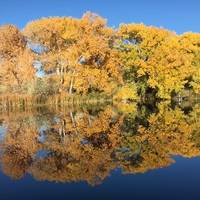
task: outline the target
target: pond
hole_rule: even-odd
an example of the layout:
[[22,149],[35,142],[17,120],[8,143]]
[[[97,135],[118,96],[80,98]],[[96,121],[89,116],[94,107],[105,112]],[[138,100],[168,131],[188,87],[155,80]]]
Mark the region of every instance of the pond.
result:
[[106,105],[75,107],[38,107],[34,109],[26,109],[0,113],[0,162],[1,166],[0,177],[0,193],[1,199],[81,199],[179,199],[200,199],[199,185],[200,179],[200,104],[175,105],[168,102],[159,102],[161,103],[139,105],[133,104]]

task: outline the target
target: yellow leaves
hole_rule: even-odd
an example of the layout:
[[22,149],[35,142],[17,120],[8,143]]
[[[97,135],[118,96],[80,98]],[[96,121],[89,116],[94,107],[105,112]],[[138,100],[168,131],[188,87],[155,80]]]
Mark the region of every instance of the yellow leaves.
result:
[[178,37],[174,37],[165,41],[162,46],[158,47],[154,52],[151,57],[147,62],[147,66],[148,65],[153,67],[147,68],[150,78],[148,81],[149,85],[153,88],[157,87],[158,89],[158,93],[159,97],[164,98],[168,97],[170,98],[171,93],[173,90],[177,92],[178,92],[183,89],[186,82],[186,78],[192,73],[191,62],[192,62],[192,58],[182,47],[179,43],[179,39]]
[[[121,167],[124,173],[143,173],[150,170],[168,166],[174,162],[170,157],[176,155],[188,157],[200,156],[199,143],[199,118],[200,110],[198,104],[189,115],[185,114],[181,109],[177,107],[173,109],[169,107],[168,102],[163,102],[158,105],[158,112],[157,112],[144,119],[138,111],[136,104],[117,104],[114,108],[110,106],[101,108],[99,112],[92,108],[88,110],[84,108],[79,109],[73,108],[73,112],[65,107],[56,106],[50,109],[47,116],[39,111],[31,110],[31,112],[15,113],[8,113],[1,116],[7,128],[7,133],[1,142],[2,154],[1,158],[3,171],[9,176],[17,178],[21,178],[26,172],[40,180],[50,180],[66,182],[75,181],[87,181],[91,184],[95,184],[97,174],[101,181],[108,176],[113,169]],[[41,149],[45,152],[50,152],[41,157],[37,154]],[[46,124],[45,130],[41,131],[41,124]],[[142,120],[142,124],[147,120],[148,124],[141,125],[140,120]],[[116,107],[120,109],[120,113],[116,112]],[[45,139],[41,142],[41,134]],[[125,134],[130,131],[130,134]],[[59,169],[57,163],[59,163]]]
[[158,84],[156,80],[152,79],[150,79],[149,78],[148,83],[150,87],[155,89]]
[[190,56],[190,60],[192,60],[190,63],[189,62],[191,70],[190,75],[192,79],[189,83],[190,87],[191,85],[195,93],[199,93],[200,92],[199,88],[200,88],[200,67],[200,34],[198,33],[184,33],[180,38],[180,42],[181,44]]
[[19,71],[20,74],[19,75],[20,78],[24,80],[22,81],[29,81],[33,79],[34,79],[35,74],[35,70],[32,65],[33,63],[33,58],[34,58],[30,51],[28,50],[27,50],[23,52],[19,55],[16,67]]
[[79,93],[83,92],[85,94],[88,92],[89,88],[98,89],[99,91],[103,91],[108,94],[111,94],[114,89],[116,88],[116,84],[113,82],[112,81],[108,75],[106,70],[94,69],[88,68],[90,67],[84,66],[86,67],[79,72],[78,71],[75,78],[74,87]]
[[23,32],[32,42],[41,44],[48,48],[58,48],[58,44],[60,47],[61,45],[63,46],[65,42],[63,38],[61,37],[64,32],[65,28],[65,21],[68,21],[68,18],[54,17],[50,18],[45,18],[28,23],[25,28]]
[[103,35],[107,35],[112,36],[114,31],[113,30],[112,28],[107,27],[107,20],[94,13],[88,12],[83,15],[81,20],[80,21],[82,30],[83,28],[85,32],[90,32],[91,30],[95,31],[95,33]]
[[0,82],[6,89],[7,87],[7,92],[24,92],[22,88],[23,84],[28,82],[29,81],[33,80],[35,74],[35,70],[32,65],[33,63],[33,55],[30,51],[26,49],[26,40],[24,36],[15,26],[10,25],[7,25],[0,27],[0,63],[1,67],[0,76]]
[[[187,82],[189,77],[192,76],[194,80],[195,76],[194,74],[196,70],[193,66],[194,64],[200,67],[200,60],[198,55],[200,55],[200,51],[198,46],[200,42],[200,34],[186,33],[181,36],[177,36],[175,33],[159,28],[148,26],[141,24],[122,24],[119,29],[119,35],[127,42],[123,45],[122,54],[121,52],[122,61],[126,67],[132,68],[137,74],[132,73],[132,79],[134,80],[141,77],[148,77],[147,82],[147,86],[157,90],[157,94],[159,98],[164,98],[170,99],[172,91],[178,92],[182,90]],[[194,81],[189,84],[198,88],[199,83],[197,79],[196,84],[194,84]]]
[[200,93],[200,81],[198,76],[198,78],[197,80],[194,76],[194,82],[193,80],[190,84],[192,87],[195,93],[198,94]]
[[128,84],[130,85],[126,85],[120,88],[114,96],[114,98],[113,96],[114,100],[134,100],[138,99],[137,92],[137,87],[136,89],[135,85],[134,85]]
[[81,31],[79,27],[79,23],[78,20],[71,18],[65,18],[63,23],[64,29],[63,33],[61,33],[61,37],[66,40],[73,40],[71,41],[75,40],[75,41],[77,40],[80,33],[79,32]]
[[[28,23],[22,34],[16,27],[9,25],[0,28],[0,64],[4,66],[1,73],[1,78],[5,71],[9,71],[10,76],[16,77],[16,73],[11,72],[14,66],[28,65],[33,61],[24,59],[23,51],[28,48],[34,51],[31,45],[38,45],[37,48],[41,48],[41,52],[33,55],[36,61],[41,63],[41,67],[47,75],[56,76],[60,86],[59,91],[73,91],[86,94],[89,90],[102,91],[110,96],[116,88],[120,87],[126,83],[136,84],[140,95],[144,95],[150,90],[160,98],[165,99],[169,99],[172,93],[178,93],[187,86],[191,86],[195,92],[199,92],[200,82],[199,74],[200,58],[200,34],[196,33],[186,33],[182,35],[178,35],[162,28],[158,28],[141,24],[124,24],[120,25],[119,29],[115,30],[107,26],[107,20],[93,13],[87,12],[81,19],[77,19],[69,17],[56,17],[44,18]],[[29,67],[24,67],[24,77],[32,76],[34,70]],[[18,55],[23,56],[20,59]],[[26,53],[27,57],[31,56]],[[30,68],[30,72],[26,71]]]
[[[65,18],[49,18],[38,20],[27,25],[24,32],[33,42],[37,42],[48,47],[47,52],[39,57],[45,69],[54,71],[58,69],[64,72],[60,72],[61,80],[64,76],[63,86],[69,86],[68,82],[71,82],[71,87],[79,93],[87,93],[89,88],[97,88],[102,91],[105,91],[110,94],[117,85],[122,83],[122,75],[120,69],[120,59],[118,53],[113,49],[111,45],[113,34],[113,30],[106,27],[106,20],[92,13],[86,13],[81,19]],[[75,75],[74,81],[64,81],[69,79],[67,76],[71,76],[72,71]]]
[[24,49],[26,44],[25,39],[25,38],[22,34],[15,26],[11,25],[5,25],[0,27],[0,54],[3,58],[8,59],[14,57],[12,56],[17,56],[19,52],[20,51]]
[[107,21],[96,14],[95,13],[87,12],[82,16],[82,19],[81,20],[84,25],[83,27],[87,26],[86,27],[88,26],[86,25],[92,25],[92,26],[101,28],[105,26],[107,23]]
[[151,114],[148,119],[149,125],[147,128],[143,127],[138,128],[142,138],[143,137],[146,141],[147,139],[150,147],[152,144],[154,148],[158,148],[158,152],[163,152],[165,156],[171,154],[176,154],[184,156],[189,157],[200,155],[199,149],[195,147],[195,143],[191,139],[195,140],[192,135],[197,131],[199,122],[198,122],[196,117],[193,117],[197,120],[194,120],[192,116],[194,111],[192,111],[191,115],[185,115],[181,109],[177,107],[174,110],[168,107],[168,102],[163,102],[158,105],[159,111],[157,114]]
[[137,70],[138,77],[144,76],[146,73],[144,69],[140,68]]
[[128,38],[132,38],[136,40],[136,43],[139,43],[139,46],[145,50],[146,52],[147,53],[154,50],[154,48],[158,45],[168,37],[169,37],[175,34],[161,28],[152,27],[150,26],[146,26],[143,24],[128,24],[126,25],[121,25],[119,29],[119,34],[123,37]]
[[[17,57],[14,58],[14,60],[9,60],[2,65],[2,68],[5,70],[1,70],[2,76],[3,74],[2,80],[2,84],[6,86],[12,90],[12,88],[15,89],[13,88],[20,87],[17,89],[21,89],[22,85],[30,83],[30,81],[34,79],[35,75],[35,70],[32,65],[33,63],[33,57],[31,53],[27,50],[23,50],[25,51],[20,51]],[[22,92],[24,91],[19,91]]]
[[136,116],[137,112],[137,107],[135,103],[125,103],[122,102],[120,103],[115,104],[115,105],[119,111],[120,112],[123,114],[129,114],[133,115],[134,113]]

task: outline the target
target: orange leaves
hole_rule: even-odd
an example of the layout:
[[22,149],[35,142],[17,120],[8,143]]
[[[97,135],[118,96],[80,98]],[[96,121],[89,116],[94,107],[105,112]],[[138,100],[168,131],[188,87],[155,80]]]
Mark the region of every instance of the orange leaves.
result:
[[32,42],[41,44],[48,48],[51,48],[56,49],[64,45],[65,41],[62,37],[62,34],[64,34],[65,26],[65,21],[69,19],[67,19],[59,17],[56,17],[52,18],[45,18],[28,23],[23,32]]
[[12,56],[17,56],[18,52],[24,49],[26,44],[25,39],[25,38],[15,26],[11,25],[5,25],[0,27],[0,55],[1,55],[3,59],[8,59],[14,57]]
[[35,70],[32,65],[33,63],[33,54],[27,49],[26,48],[26,40],[22,33],[15,27],[11,25],[8,25],[0,27],[0,55],[2,60],[1,60],[0,64],[1,68],[0,75],[0,83],[6,87],[7,88],[7,92],[23,92],[22,90],[22,86],[25,82],[26,84],[32,80],[33,80],[35,74]]
[[[176,35],[175,33],[162,28],[158,28],[141,24],[121,24],[117,31],[107,26],[107,20],[93,13],[87,12],[81,19],[77,19],[69,17],[54,17],[44,18],[28,23],[22,33],[15,27],[11,25],[4,26],[0,28],[0,64],[2,69],[0,73],[0,81],[3,82],[4,75],[8,79],[12,77],[13,82],[19,85],[26,81],[21,80],[17,80],[20,75],[24,80],[29,76],[33,79],[34,75],[34,71],[31,67],[33,61],[40,63],[46,79],[54,77],[59,88],[54,93],[66,91],[70,94],[74,92],[81,94],[87,94],[94,91],[103,92],[111,96],[119,87],[123,87],[126,83],[136,85],[138,94],[144,98],[148,91],[152,91],[154,97],[156,96],[162,99],[170,99],[172,94],[177,94],[186,87],[192,88],[196,93],[200,93],[200,34],[196,33],[186,33],[182,35]],[[40,50],[34,51],[33,45]],[[28,52],[27,48],[32,49]],[[25,72],[23,76],[21,72]],[[31,50],[35,53],[30,53]],[[26,55],[28,59],[25,59]]]
[[72,92],[74,90],[79,93],[87,93],[89,88],[96,88],[101,91],[111,94],[111,90],[118,85],[122,83],[122,75],[120,69],[120,59],[118,54],[112,46],[113,41],[114,31],[106,26],[106,20],[92,13],[86,13],[81,19],[65,18],[46,18],[29,23],[24,30],[24,32],[31,42],[36,42],[47,47],[47,51],[38,57],[42,64],[46,72],[51,71],[53,72],[58,71],[57,76],[59,77],[61,85],[60,84],[61,89],[67,90]]
[[[185,114],[179,107],[173,109],[167,105],[170,102],[162,102],[158,104],[158,110],[147,117],[145,113],[137,112],[142,108],[135,105],[130,105],[132,108],[117,106],[121,112],[115,107],[110,106],[102,107],[99,110],[93,107],[77,109],[75,107],[70,111],[72,108],[56,106],[45,108],[48,110],[32,109],[32,111],[4,113],[1,118],[7,130],[7,132],[1,141],[1,161],[3,172],[7,175],[13,178],[21,178],[27,173],[39,180],[44,180],[61,182],[80,181],[86,181],[91,184],[97,184],[96,179],[97,175],[99,182],[103,180],[110,174],[113,169],[120,168],[126,173],[143,173],[149,170],[166,167],[173,163],[172,156],[177,155],[187,157],[200,156],[199,143],[199,132],[200,128],[199,117],[200,112],[199,105],[195,106],[189,114]],[[144,122],[148,120],[148,124]]]

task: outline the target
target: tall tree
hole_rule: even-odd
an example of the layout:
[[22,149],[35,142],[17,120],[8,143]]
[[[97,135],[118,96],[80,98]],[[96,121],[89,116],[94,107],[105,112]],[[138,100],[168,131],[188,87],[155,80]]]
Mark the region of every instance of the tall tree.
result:
[[15,26],[11,25],[0,26],[0,81],[1,85],[7,88],[7,91],[22,91],[22,89],[23,85],[28,83],[32,79],[34,78],[35,72],[35,71],[32,65],[33,60],[33,56],[31,52],[26,48],[26,39],[23,35]]
[[38,59],[41,61],[46,72],[53,72],[58,77],[61,84],[60,89],[67,91],[70,93],[74,90],[79,93],[86,93],[92,89],[106,92],[110,94],[114,88],[123,83],[120,71],[121,66],[119,56],[117,52],[113,47],[114,43],[115,33],[112,29],[106,26],[106,20],[92,13],[86,13],[81,19],[65,18],[48,18],[35,21],[28,24],[24,31],[25,35],[32,41],[30,42],[38,43],[46,49]]

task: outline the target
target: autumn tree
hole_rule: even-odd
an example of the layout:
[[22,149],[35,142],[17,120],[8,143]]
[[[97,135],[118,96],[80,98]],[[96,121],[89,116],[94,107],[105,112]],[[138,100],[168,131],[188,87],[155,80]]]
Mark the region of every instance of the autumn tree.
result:
[[188,33],[184,33],[184,34],[180,36],[180,42],[187,52],[192,57],[192,61],[190,64],[190,66],[192,69],[191,73],[188,74],[188,82],[187,86],[191,89],[191,87],[193,91],[198,94],[200,93],[200,35],[199,33],[195,33],[189,32]]
[[164,99],[170,99],[172,92],[178,93],[185,88],[185,84],[188,82],[187,79],[190,74],[192,74],[193,70],[191,66],[193,55],[189,53],[185,47],[179,42],[179,36],[167,39],[161,46],[157,48],[152,56],[147,63],[147,67],[143,70],[149,74],[149,78],[147,82],[150,87],[158,90],[157,96]]
[[[137,84],[140,95],[144,94],[148,88],[151,88],[150,93],[156,93],[157,97],[164,99],[170,99],[173,92],[174,93],[178,93],[188,85],[192,86],[198,92],[199,83],[198,79],[199,73],[199,34],[187,33],[179,36],[174,33],[161,28],[152,27],[141,24],[124,24],[119,29],[119,33],[120,39],[116,47],[120,50],[123,63],[127,70],[124,75],[126,81],[132,82]],[[189,83],[190,79],[194,80]]]
[[[130,83],[137,85],[139,94],[140,96],[144,96],[147,91],[148,87],[151,87],[148,82],[150,75],[147,70],[149,67],[148,62],[152,57],[155,51],[158,47],[162,45],[166,38],[172,37],[174,34],[166,30],[159,28],[154,27],[146,26],[142,24],[122,24],[119,28],[118,35],[119,33],[119,39],[117,44],[116,42],[116,47],[120,52],[120,56],[122,60],[125,70],[124,76],[124,80]],[[155,68],[158,66],[152,66]]]
[[0,79],[1,87],[5,87],[5,91],[9,92],[13,91],[18,92],[23,92],[23,86],[24,86],[30,82],[30,80],[34,79],[35,71],[32,65],[33,59],[33,57],[31,53],[26,47],[27,42],[25,37],[23,35],[15,26],[11,25],[5,25],[0,27]]
[[117,52],[113,47],[113,43],[115,35],[114,31],[106,26],[106,20],[92,13],[86,13],[81,19],[65,18],[48,18],[35,21],[30,23],[25,27],[24,32],[31,42],[37,43],[47,49],[37,58],[42,64],[46,72],[53,73],[60,80],[60,89],[71,94],[73,90],[79,93],[87,93],[92,89],[106,92],[106,93],[111,94],[113,89],[123,83],[120,71],[121,66],[119,56]]
[[[185,89],[190,89],[199,94],[200,81],[199,68],[200,63],[199,58],[200,52],[199,47],[200,37],[198,33],[186,33],[179,35],[165,29],[141,24],[121,24],[117,31],[107,26],[107,21],[103,18],[95,14],[87,12],[81,19],[66,17],[56,17],[44,18],[28,23],[22,32],[12,25],[5,25],[0,27],[0,93],[14,93],[44,96],[65,95],[71,94],[86,95],[92,93],[106,94],[115,100],[124,102],[137,100],[139,95],[143,100],[150,96],[154,98],[169,99],[174,95],[180,94]],[[41,70],[43,75],[37,73]]]

